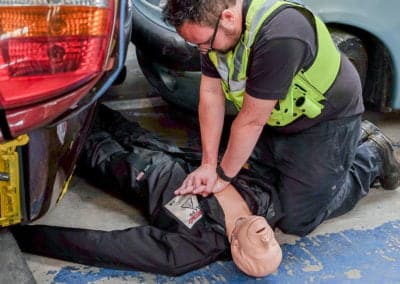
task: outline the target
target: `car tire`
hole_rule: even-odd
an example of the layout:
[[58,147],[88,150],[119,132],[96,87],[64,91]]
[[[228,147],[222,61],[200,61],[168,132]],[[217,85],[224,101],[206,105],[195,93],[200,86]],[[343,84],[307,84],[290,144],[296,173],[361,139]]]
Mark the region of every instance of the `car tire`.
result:
[[393,75],[393,71],[391,59],[389,53],[383,44],[376,38],[364,32],[357,32],[357,34],[336,27],[330,29],[334,41],[338,47],[350,60],[354,65],[358,72],[360,77],[363,89],[363,98],[365,107],[369,110],[381,112],[389,112],[394,111],[389,106],[390,104],[393,85],[392,81]]
[[364,87],[367,75],[368,69],[368,55],[367,51],[363,42],[360,38],[353,34],[343,30],[336,28],[330,28],[330,32],[334,42],[341,52],[343,52],[350,60],[358,71],[361,81],[363,87]]
[[136,48],[136,52],[138,63],[145,77],[150,84],[163,99],[169,103],[185,110],[196,112],[199,99],[199,74],[193,74],[192,76],[187,72],[173,71],[164,67],[146,56],[139,48]]

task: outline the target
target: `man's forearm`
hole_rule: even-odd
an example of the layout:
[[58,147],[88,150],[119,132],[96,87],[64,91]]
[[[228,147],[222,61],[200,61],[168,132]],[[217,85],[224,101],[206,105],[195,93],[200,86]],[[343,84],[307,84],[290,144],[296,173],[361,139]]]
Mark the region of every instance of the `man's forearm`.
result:
[[231,177],[235,176],[246,162],[251,154],[269,117],[272,110],[276,104],[276,100],[265,100],[254,98],[248,95],[246,95],[244,100],[243,107],[234,121],[231,127],[230,137],[226,151],[221,162],[221,166],[227,176]]
[[216,165],[218,156],[219,147],[221,136],[223,124],[223,118],[218,118],[219,113],[215,111],[208,111],[206,107],[202,108],[204,109],[199,109],[200,129],[201,133],[202,153],[202,164],[207,164]]
[[223,169],[225,174],[230,177],[236,176],[237,174],[246,162],[251,154],[255,146],[262,131],[263,126],[257,125],[236,125],[234,121],[231,128],[231,131],[228,145],[221,162],[221,166]]
[[202,164],[216,165],[217,161],[220,142],[223,127],[225,112],[225,99],[220,89],[220,84],[218,80],[212,78],[202,77],[202,83],[200,89],[199,114],[202,148]]

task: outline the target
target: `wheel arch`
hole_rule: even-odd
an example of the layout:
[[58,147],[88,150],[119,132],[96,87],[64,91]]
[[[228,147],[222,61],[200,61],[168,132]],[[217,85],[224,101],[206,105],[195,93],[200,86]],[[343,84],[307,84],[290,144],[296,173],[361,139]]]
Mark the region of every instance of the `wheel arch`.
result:
[[[384,3],[378,3],[378,1],[352,0],[354,1],[342,0],[321,0],[317,1],[311,0],[302,0],[305,4],[318,14],[321,19],[330,27],[336,27],[346,32],[352,33],[361,39],[365,44],[368,54],[370,62],[365,97],[377,104],[376,109],[383,112],[400,111],[400,34],[396,31],[400,25],[400,19],[397,14],[400,7],[398,0],[388,0]],[[370,82],[376,79],[370,79],[377,75],[380,77],[386,76],[385,83],[375,84]],[[374,74],[373,69],[381,68],[381,74]],[[377,102],[379,96],[381,101]]]

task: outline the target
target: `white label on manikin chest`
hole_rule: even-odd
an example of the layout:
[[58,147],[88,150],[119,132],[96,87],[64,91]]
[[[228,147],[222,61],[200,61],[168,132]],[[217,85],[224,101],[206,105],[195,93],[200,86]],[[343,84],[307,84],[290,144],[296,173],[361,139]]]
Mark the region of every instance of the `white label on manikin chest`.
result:
[[183,195],[181,196],[176,196],[170,201],[166,204],[164,206],[176,217],[186,226],[191,229],[197,221],[200,220],[203,215],[199,205],[198,200],[196,195]]

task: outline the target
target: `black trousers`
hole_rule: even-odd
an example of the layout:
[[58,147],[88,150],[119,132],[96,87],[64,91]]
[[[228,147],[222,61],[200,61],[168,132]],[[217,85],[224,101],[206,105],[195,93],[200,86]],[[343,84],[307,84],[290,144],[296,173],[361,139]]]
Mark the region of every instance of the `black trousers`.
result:
[[358,201],[368,193],[370,186],[381,172],[382,164],[379,154],[373,143],[367,142],[359,144],[361,116],[351,117],[323,122],[300,133],[290,135],[273,132],[265,129],[249,162],[250,166],[270,180],[274,180],[274,184],[279,195],[284,215],[278,224],[281,230],[287,233],[303,236],[315,229],[324,220],[344,214],[353,208]]

